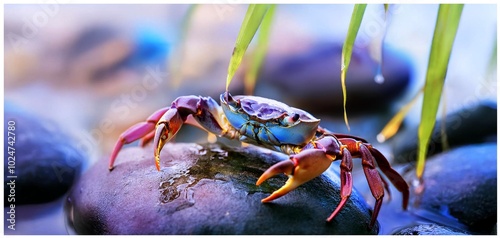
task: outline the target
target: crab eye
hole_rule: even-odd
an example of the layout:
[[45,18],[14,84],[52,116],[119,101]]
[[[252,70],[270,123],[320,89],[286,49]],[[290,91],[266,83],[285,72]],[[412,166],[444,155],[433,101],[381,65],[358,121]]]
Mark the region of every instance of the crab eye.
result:
[[300,115],[296,113],[293,113],[295,114],[285,116],[282,120],[281,123],[286,126],[291,126],[295,124],[298,120],[300,117]]

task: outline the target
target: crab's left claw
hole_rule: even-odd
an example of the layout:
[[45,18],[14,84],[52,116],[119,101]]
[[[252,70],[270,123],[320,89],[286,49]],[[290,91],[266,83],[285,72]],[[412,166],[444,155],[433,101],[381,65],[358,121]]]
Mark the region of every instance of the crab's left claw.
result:
[[328,169],[335,157],[330,155],[326,154],[324,150],[318,149],[312,149],[308,150],[305,150],[295,155],[290,155],[290,160],[282,161],[274,165],[264,172],[258,180],[256,185],[259,185],[268,179],[278,174],[284,173],[289,177],[284,186],[274,192],[269,196],[263,199],[262,202],[269,202],[284,195],[310,180],[320,175]]

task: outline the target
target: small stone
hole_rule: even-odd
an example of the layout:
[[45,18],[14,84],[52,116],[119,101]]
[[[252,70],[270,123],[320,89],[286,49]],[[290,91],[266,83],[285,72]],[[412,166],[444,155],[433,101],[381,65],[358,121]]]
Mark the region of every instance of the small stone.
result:
[[[343,112],[343,95],[341,85],[341,65],[342,45],[334,42],[323,42],[314,44],[309,50],[292,55],[276,56],[271,55],[267,58],[259,77],[256,90],[257,94],[278,99],[296,107],[303,109],[312,113],[321,113],[330,114],[334,112]],[[378,74],[378,64],[370,55],[368,48],[354,48],[350,65],[346,77],[347,103],[347,111],[351,113],[362,113],[379,111],[387,108],[404,93],[411,80],[411,65],[406,57],[399,53],[386,47],[384,48],[383,61],[381,70],[382,74]]]
[[421,225],[417,225],[410,227],[404,228],[394,233],[393,235],[469,235],[468,233],[464,233],[464,232],[456,230],[452,228],[443,226],[436,224],[419,224]]
[[[454,148],[463,145],[488,142],[496,141],[497,133],[497,107],[496,102],[488,101],[482,101],[471,106],[450,114],[445,119],[447,142],[450,148]],[[418,146],[418,125],[412,128],[398,133],[392,141],[395,156],[394,161],[395,164],[401,164],[416,161]],[[428,148],[428,157],[441,152],[443,148],[441,132],[441,126],[442,120],[436,121],[432,136]]]
[[169,143],[163,148],[161,156],[161,171],[157,171],[154,165],[153,147],[142,148],[134,147],[123,149],[118,156],[116,166],[113,171],[108,172],[107,157],[101,160],[85,173],[69,195],[66,206],[66,211],[70,227],[79,234],[250,234],[377,234],[379,224],[368,230],[371,213],[363,199],[355,190],[344,208],[330,224],[324,221],[331,214],[340,201],[338,176],[330,175],[323,175],[310,181],[284,196],[270,203],[262,204],[261,200],[284,184],[286,176],[272,178],[259,186],[254,185],[258,178],[268,167],[280,160],[287,159],[286,155],[252,146],[232,148],[216,144],[205,145],[177,143]]
[[[490,234],[497,222],[497,147],[496,143],[488,143],[484,144],[471,145],[458,148],[434,156],[427,160],[424,175],[424,191],[420,196],[413,194],[411,196],[415,201],[419,209],[424,209],[436,214],[440,214],[446,218],[451,217],[455,218],[461,223],[467,226],[471,232],[483,234]],[[411,170],[406,181],[414,181],[415,171]]]
[[[56,199],[65,194],[70,188],[78,175],[80,174],[84,160],[84,155],[72,143],[72,139],[58,126],[53,122],[28,113],[8,102],[5,105],[4,148],[4,206],[8,206],[13,202],[16,206],[22,204],[45,203]],[[12,180],[14,180],[15,200],[9,200],[10,191]]]

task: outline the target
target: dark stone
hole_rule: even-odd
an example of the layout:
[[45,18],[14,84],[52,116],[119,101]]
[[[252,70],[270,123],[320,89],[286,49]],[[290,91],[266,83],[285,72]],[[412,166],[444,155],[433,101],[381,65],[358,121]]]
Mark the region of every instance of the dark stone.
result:
[[[56,199],[66,193],[81,172],[84,155],[74,145],[71,138],[58,126],[53,122],[28,113],[7,102],[5,105],[4,146],[4,206],[9,206],[12,202],[16,205],[48,202]],[[14,201],[9,199],[11,184],[11,180],[15,180],[15,194]],[[9,130],[9,123],[14,123],[13,130]]]
[[[343,109],[343,97],[340,77],[342,44],[331,42],[316,43],[311,49],[294,55],[276,56],[268,56],[260,74],[256,89],[259,95],[276,98],[289,104],[313,113],[323,113],[330,114],[337,111],[341,113]],[[383,54],[382,72],[385,79],[382,84],[377,83],[374,79],[377,74],[378,65],[370,56],[367,48],[354,47],[351,62],[346,77],[347,99],[347,111],[352,114],[378,111],[382,109],[386,109],[398,98],[404,93],[411,80],[411,66],[408,60],[398,52],[385,47]]]
[[404,228],[394,233],[393,235],[469,235],[469,234],[449,227],[443,226],[436,224],[421,224],[419,225],[412,226],[410,227]]
[[[497,147],[496,143],[486,143],[488,144],[471,145],[462,147],[440,154],[434,156],[426,162],[425,172],[423,177],[425,189],[420,196],[412,195],[418,207],[446,217],[452,217],[468,227],[471,232],[486,234],[490,234],[497,222]],[[414,177],[415,170],[409,172],[409,177]],[[407,178],[408,182],[416,178]]]
[[[448,115],[445,120],[445,128],[448,145],[451,149],[463,145],[496,141],[497,133],[497,107],[496,102],[488,101],[481,101],[479,103]],[[392,142],[395,158],[394,163],[399,164],[416,161],[418,147],[418,126],[401,132],[397,134]],[[442,120],[438,120],[435,125],[428,149],[428,156],[442,152],[443,143],[442,145],[441,126]]]
[[371,213],[360,194],[355,191],[340,214],[330,224],[324,221],[339,203],[339,178],[330,172],[312,180],[286,195],[268,204],[260,203],[262,199],[283,185],[287,177],[281,176],[270,179],[260,186],[254,185],[258,177],[271,165],[280,160],[287,159],[286,155],[255,147],[231,148],[216,144],[202,146],[195,144],[171,143],[164,146],[161,157],[161,172],[155,170],[152,147],[141,148],[135,147],[123,149],[119,155],[115,169],[109,173],[106,158],[102,159],[83,175],[68,197],[66,208],[68,223],[77,234],[323,234],[376,234],[378,230],[378,222],[372,230],[368,229]]

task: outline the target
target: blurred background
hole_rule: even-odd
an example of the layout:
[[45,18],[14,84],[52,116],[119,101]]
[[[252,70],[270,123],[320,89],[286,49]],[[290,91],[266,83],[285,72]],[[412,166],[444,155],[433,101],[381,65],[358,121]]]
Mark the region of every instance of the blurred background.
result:
[[[222,4],[200,5],[193,9],[188,5],[68,5],[56,4],[12,5],[5,5],[4,28],[4,77],[6,111],[21,111],[41,123],[48,121],[56,128],[53,132],[61,131],[73,139],[71,143],[83,154],[82,171],[98,159],[107,159],[120,133],[135,123],[143,120],[156,110],[169,105],[177,97],[183,95],[197,95],[217,97],[224,91],[228,64],[247,5]],[[423,85],[438,5],[391,5],[386,16],[382,4],[368,5],[354,49],[354,59],[347,79],[348,111],[351,121],[351,132],[372,141],[393,115],[414,96]],[[347,132],[342,117],[340,82],[340,51],[348,27],[353,5],[295,5],[278,5],[272,25],[267,55],[254,91],[255,95],[273,98],[314,113],[332,131]],[[443,100],[447,114],[483,100],[497,101],[496,56],[497,5],[467,4],[464,8],[449,65]],[[176,141],[206,142],[206,134],[187,127]],[[229,89],[232,94],[243,94],[243,75],[247,67],[245,59]],[[377,67],[376,52],[384,39],[382,72],[385,78],[383,83],[375,82]],[[408,126],[419,124],[421,108],[418,101],[404,122]],[[250,55],[256,43],[252,43],[246,53]],[[44,230],[34,225],[34,233]],[[46,138],[52,135],[37,135]]]

